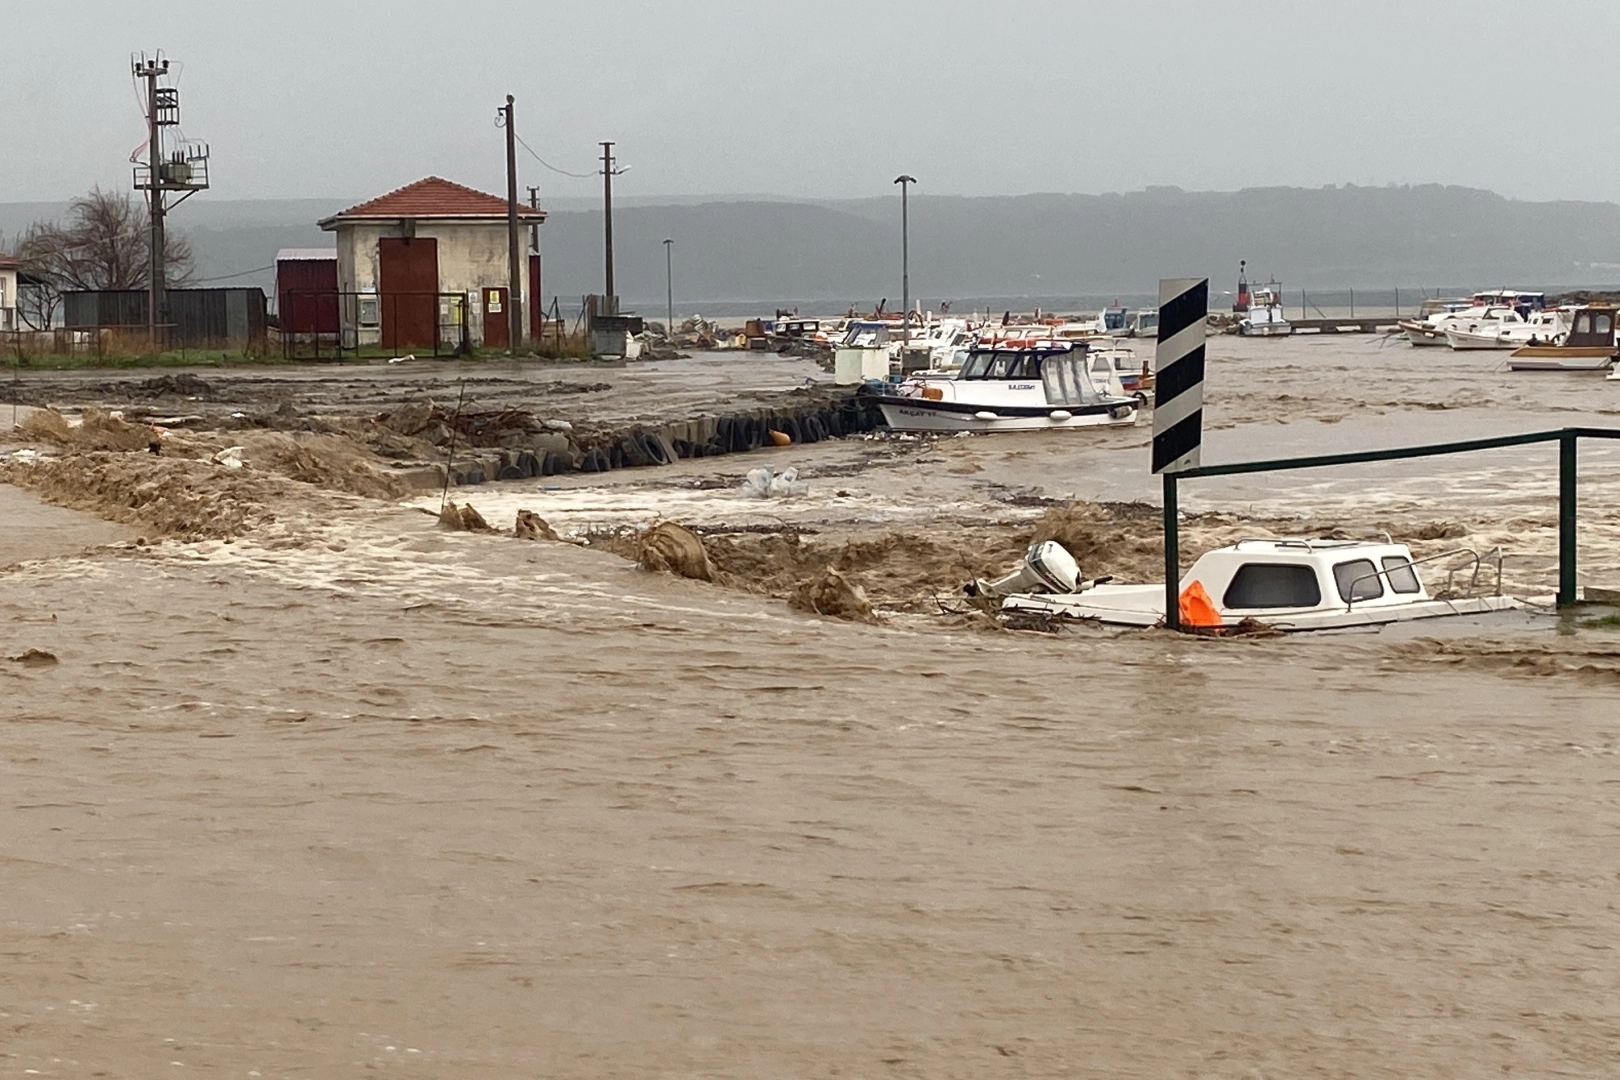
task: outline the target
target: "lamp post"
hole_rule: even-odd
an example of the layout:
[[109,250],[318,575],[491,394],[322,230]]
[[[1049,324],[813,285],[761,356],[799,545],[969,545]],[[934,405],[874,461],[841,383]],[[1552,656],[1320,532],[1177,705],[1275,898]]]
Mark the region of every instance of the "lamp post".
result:
[[916,178],[907,174],[902,174],[893,181],[902,187],[902,256],[903,284],[902,333],[902,366],[905,352],[909,345],[909,324],[910,308],[909,285],[909,248],[908,195],[909,186],[917,182]]
[[667,336],[673,340],[675,330],[673,322],[672,257],[673,239],[667,238],[662,242],[666,249],[666,275],[667,325]]

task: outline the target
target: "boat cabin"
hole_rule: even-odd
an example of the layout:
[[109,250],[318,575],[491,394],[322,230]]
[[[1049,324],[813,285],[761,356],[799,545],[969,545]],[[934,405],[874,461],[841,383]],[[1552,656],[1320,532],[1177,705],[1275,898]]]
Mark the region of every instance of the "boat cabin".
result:
[[1545,307],[1545,294],[1541,292],[1528,292],[1506,289],[1476,292],[1471,299],[1473,307],[1487,307],[1504,306],[1512,308],[1522,317],[1528,319],[1532,312],[1539,311]]
[[1574,312],[1570,328],[1562,343],[1566,348],[1613,348],[1616,341],[1617,309],[1609,306],[1589,305]]

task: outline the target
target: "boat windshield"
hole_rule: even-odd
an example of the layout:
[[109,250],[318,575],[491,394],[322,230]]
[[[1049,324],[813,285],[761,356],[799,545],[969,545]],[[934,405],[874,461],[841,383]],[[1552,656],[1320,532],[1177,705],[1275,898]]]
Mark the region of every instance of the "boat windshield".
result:
[[1056,406],[1075,406],[1093,403],[1101,399],[1086,369],[1085,355],[1064,354],[1046,357],[1041,367],[1041,375],[1048,404]]
[[1040,364],[1037,354],[1023,350],[975,350],[970,352],[957,377],[963,380],[987,379],[992,380],[1031,379],[1037,377]]

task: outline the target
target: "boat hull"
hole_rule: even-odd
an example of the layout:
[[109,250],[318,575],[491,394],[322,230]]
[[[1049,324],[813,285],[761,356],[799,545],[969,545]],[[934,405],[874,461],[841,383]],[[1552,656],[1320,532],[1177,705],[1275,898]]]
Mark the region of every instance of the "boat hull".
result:
[[1402,321],[1398,324],[1412,346],[1444,346],[1448,344],[1444,330],[1428,325]]
[[1473,350],[1507,350],[1516,348],[1519,343],[1504,340],[1496,333],[1482,334],[1448,329],[1444,334],[1445,342],[1454,350],[1460,351]]
[[1108,402],[1082,406],[1037,408],[1004,406],[994,409],[960,402],[932,400],[883,394],[877,401],[890,428],[897,431],[946,433],[1041,430],[1134,425],[1138,416],[1135,401]]
[[1509,371],[1575,372],[1599,372],[1610,368],[1615,361],[1611,351],[1597,351],[1595,356],[1567,355],[1596,351],[1579,349],[1536,349],[1533,354],[1530,349],[1522,349],[1512,353],[1507,362]]
[[[1430,599],[1401,604],[1345,608],[1339,607],[1293,612],[1257,612],[1251,617],[1269,628],[1287,632],[1338,629],[1382,625],[1455,615],[1473,615],[1515,609],[1523,605],[1511,596],[1486,596],[1446,600]],[[1110,604],[1107,597],[1092,598],[1091,592],[1070,595],[1016,594],[1004,599],[1002,611],[1043,614],[1110,625],[1145,628],[1157,625],[1163,620],[1162,598],[1152,607],[1137,603]],[[1221,625],[1226,628],[1236,627],[1242,620],[1227,616]]]

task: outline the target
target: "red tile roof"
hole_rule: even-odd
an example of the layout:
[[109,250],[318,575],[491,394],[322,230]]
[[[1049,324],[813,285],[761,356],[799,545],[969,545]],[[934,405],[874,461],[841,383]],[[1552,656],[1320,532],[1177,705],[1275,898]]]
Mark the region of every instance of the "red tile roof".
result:
[[15,258],[0,252],[0,269],[16,270],[20,268],[20,262]]
[[[506,219],[507,203],[505,199],[436,177],[428,177],[396,190],[349,208],[319,223],[323,228],[336,222],[355,219],[448,218]],[[518,217],[524,221],[545,220],[545,212],[520,205]]]

